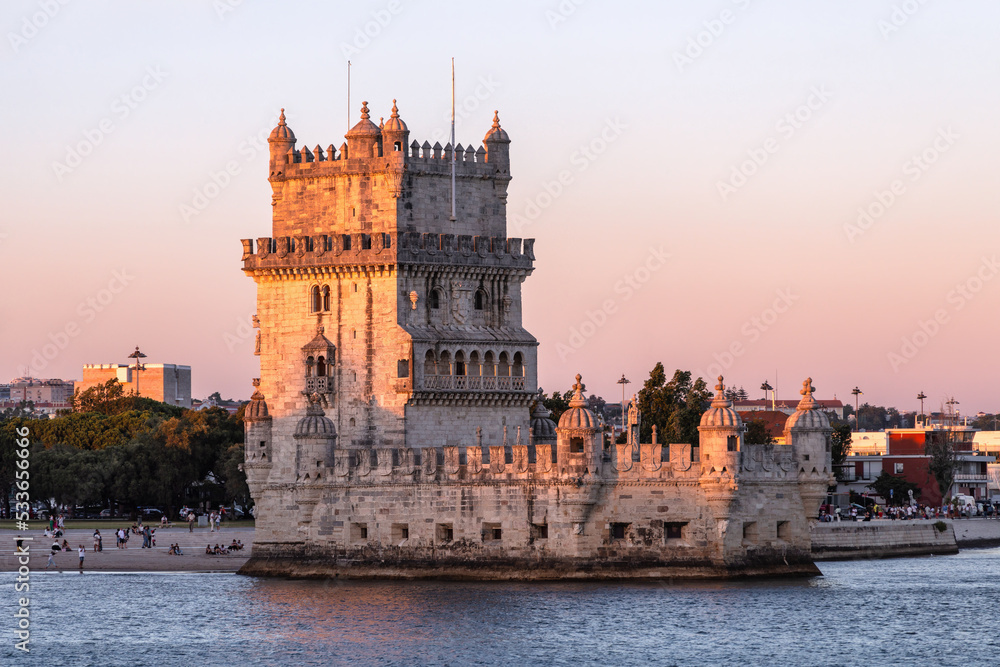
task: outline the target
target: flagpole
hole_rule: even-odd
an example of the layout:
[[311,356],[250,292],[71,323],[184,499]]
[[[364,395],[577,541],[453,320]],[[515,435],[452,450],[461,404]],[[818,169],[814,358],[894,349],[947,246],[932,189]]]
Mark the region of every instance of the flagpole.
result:
[[350,100],[351,80],[351,62],[349,59],[348,63],[347,80],[347,94],[348,118],[347,127],[349,132],[351,126],[351,121],[352,113]]
[[455,121],[455,78],[454,57],[452,57],[452,73],[451,92],[452,96],[451,131],[451,144],[452,148],[451,163],[451,214],[450,221],[456,221],[456,154]]

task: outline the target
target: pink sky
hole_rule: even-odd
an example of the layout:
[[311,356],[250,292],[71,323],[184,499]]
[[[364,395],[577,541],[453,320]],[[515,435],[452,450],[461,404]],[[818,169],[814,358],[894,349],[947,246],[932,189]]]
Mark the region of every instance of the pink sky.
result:
[[[347,128],[346,59],[353,60],[352,107],[367,99],[374,117],[387,116],[394,97],[414,139],[444,137],[449,105],[449,57],[458,61],[459,142],[479,144],[496,108],[513,142],[508,235],[536,238],[537,269],[525,285],[525,325],[540,341],[539,378],[546,391],[568,389],[579,371],[592,392],[620,401],[619,376],[627,374],[636,392],[656,361],[744,386],[755,398],[765,377],[790,399],[810,375],[821,397],[845,399],[857,384],[867,401],[914,411],[921,390],[931,410],[953,395],[964,413],[1000,410],[991,378],[1000,370],[994,348],[998,322],[997,127],[1000,6],[983,0],[952,4],[860,0],[816,2],[510,2],[498,7],[456,2],[288,3],[70,3],[39,19],[39,3],[16,0],[0,9],[6,39],[2,51],[5,210],[0,222],[0,262],[6,278],[0,309],[0,380],[31,364],[34,376],[80,378],[83,363],[123,362],[137,343],[152,361],[192,365],[195,396],[247,397],[258,370],[247,325],[254,308],[254,285],[240,270],[240,239],[270,234],[265,138],[282,106],[301,144],[339,144]],[[211,179],[230,163],[237,169],[216,194]],[[213,195],[196,215],[183,215],[205,189]],[[82,144],[88,153],[76,164],[68,152]]]

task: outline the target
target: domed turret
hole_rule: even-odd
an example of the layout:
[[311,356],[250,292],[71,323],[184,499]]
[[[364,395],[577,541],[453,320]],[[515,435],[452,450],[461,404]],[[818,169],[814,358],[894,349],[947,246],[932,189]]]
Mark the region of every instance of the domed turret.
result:
[[381,147],[382,135],[380,129],[371,121],[366,101],[364,101],[361,112],[361,120],[345,135],[348,147],[348,157],[352,159],[377,157],[381,156]]
[[791,415],[786,422],[785,431],[820,430],[831,429],[829,419],[825,413],[819,409],[819,404],[814,398],[813,394],[815,389],[810,378],[803,382],[803,388],[800,393],[803,397],[797,407],[796,412]]
[[409,130],[406,124],[399,116],[396,100],[394,99],[390,118],[384,125],[382,129],[383,145],[385,153],[391,153],[398,152],[402,153],[405,159],[407,155]]
[[312,394],[309,398],[309,405],[307,409],[306,416],[299,420],[295,432],[295,437],[318,437],[336,438],[336,428],[332,421],[326,417],[324,412],[320,404],[320,398],[318,394]]
[[556,439],[556,425],[554,421],[550,419],[551,412],[545,406],[543,400],[544,395],[540,388],[534,409],[531,414],[531,426],[534,442],[537,444],[547,444],[554,443]]
[[509,149],[510,139],[506,131],[501,128],[497,111],[495,111],[492,128],[487,132],[483,142],[486,152],[486,161],[491,164],[495,164],[497,169],[506,172],[509,170]]
[[582,393],[582,376],[578,374],[576,377],[576,383],[574,387],[575,392],[569,403],[569,409],[564,412],[560,418],[559,424],[559,428],[568,429],[599,429],[600,427],[593,412],[587,408],[587,402]]
[[287,126],[283,107],[279,117],[279,123],[272,131],[268,139],[270,156],[270,160],[272,167],[271,171],[275,171],[274,166],[283,163],[286,155],[290,149],[294,148],[296,141],[295,135],[291,128]]
[[244,413],[244,421],[258,421],[270,418],[268,407],[264,396],[259,389],[259,380],[255,379],[254,385],[255,390],[247,407]]
[[743,423],[740,417],[733,407],[732,401],[725,397],[724,391],[723,376],[718,376],[718,383],[715,388],[717,392],[709,409],[702,416],[699,426],[707,428],[719,428],[742,429]]

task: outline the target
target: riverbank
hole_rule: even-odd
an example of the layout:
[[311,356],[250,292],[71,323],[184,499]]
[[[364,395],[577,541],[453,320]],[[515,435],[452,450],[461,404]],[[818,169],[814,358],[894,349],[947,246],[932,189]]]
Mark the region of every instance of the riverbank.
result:
[[[103,540],[103,551],[93,552],[93,529],[69,528],[61,540],[66,539],[70,546],[70,552],[60,552],[55,555],[56,571],[78,571],[78,546],[83,545],[86,549],[84,571],[153,572],[234,572],[240,569],[250,557],[254,531],[246,528],[225,528],[213,533],[207,528],[197,528],[190,533],[186,526],[155,530],[156,546],[151,549],[143,549],[141,535],[131,535],[126,549],[117,549],[113,527],[109,526],[107,530],[101,529]],[[44,572],[52,542],[39,529],[21,532],[3,531],[0,542],[0,572],[14,572],[19,568],[18,556],[15,552],[15,540],[18,535],[31,539],[24,542],[29,548],[30,559],[29,566],[33,573]],[[228,545],[235,539],[246,545],[243,550],[232,554],[218,555],[205,554],[205,546]],[[183,555],[168,555],[168,549],[173,542],[180,545]]]

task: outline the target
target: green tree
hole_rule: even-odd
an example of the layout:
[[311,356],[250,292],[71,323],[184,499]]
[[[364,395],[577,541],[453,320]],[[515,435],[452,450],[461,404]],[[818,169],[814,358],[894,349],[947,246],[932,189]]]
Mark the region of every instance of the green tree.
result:
[[940,492],[945,499],[949,496],[958,465],[954,445],[954,434],[950,431],[936,431],[928,434],[925,444],[925,452],[930,458],[928,465],[929,472],[933,475],[938,484]]
[[638,396],[639,407],[642,414],[642,422],[640,426],[640,439],[644,442],[651,442],[653,425],[658,429],[658,440],[662,443],[687,443],[698,446],[698,427],[702,414],[708,406],[711,395],[702,379],[692,380],[692,374],[688,371],[676,370],[672,378],[667,381],[663,364],[659,361],[654,367]]
[[770,433],[764,420],[760,419],[755,419],[746,423],[746,431],[744,435],[744,442],[748,444],[763,445],[772,445],[776,443],[775,439]]
[[833,432],[831,435],[831,461],[837,481],[846,481],[846,474],[844,468],[844,463],[849,453],[852,440],[850,425],[845,422],[833,424]]
[[867,486],[884,499],[888,505],[901,505],[909,501],[909,492],[912,491],[915,498],[920,495],[920,491],[917,484],[907,481],[901,477],[894,476],[885,471],[883,471],[872,483]]

